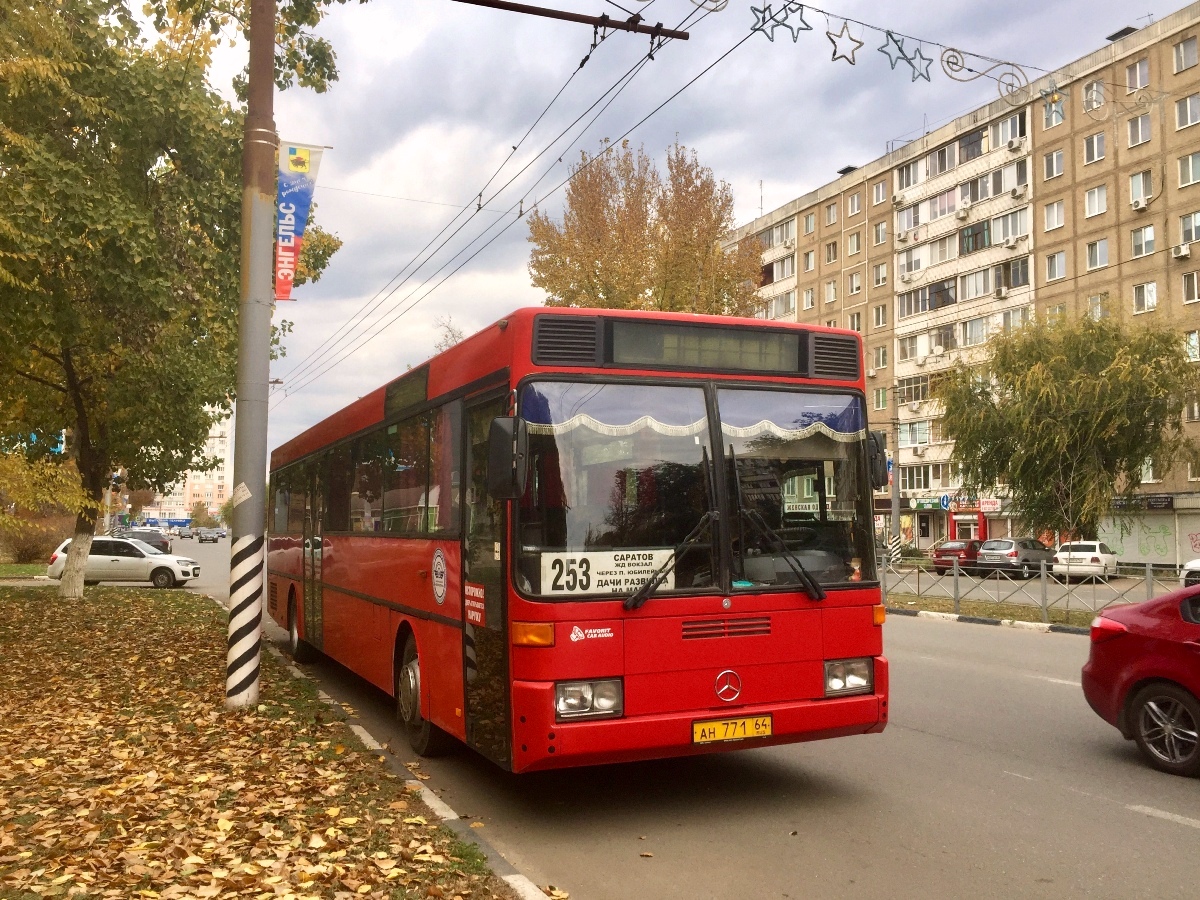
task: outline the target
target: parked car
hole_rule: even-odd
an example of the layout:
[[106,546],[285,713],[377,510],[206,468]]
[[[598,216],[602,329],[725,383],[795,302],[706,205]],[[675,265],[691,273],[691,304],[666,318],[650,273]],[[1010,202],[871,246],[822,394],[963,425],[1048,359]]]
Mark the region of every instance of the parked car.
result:
[[981,546],[978,552],[976,565],[983,573],[1000,572],[1015,574],[1027,579],[1040,573],[1040,562],[1052,563],[1053,551],[1035,538],[1006,538],[986,540]]
[[1135,740],[1147,760],[1161,771],[1179,775],[1200,776],[1200,648],[1200,588],[1189,587],[1137,605],[1107,607],[1092,621],[1090,656],[1082,671],[1082,690],[1092,709],[1129,739]]
[[[102,581],[139,582],[150,582],[157,588],[174,587],[200,575],[199,563],[188,558],[165,553],[140,540],[123,537],[99,536],[93,539],[84,575],[85,584],[96,584]],[[47,573],[48,577],[57,580],[61,579],[70,543],[69,539],[62,542],[50,558]]]
[[220,538],[227,538],[227,530],[225,526],[222,526],[217,529]]
[[169,537],[159,530],[150,528],[132,528],[117,532],[116,536],[143,541],[163,553],[171,553],[172,543]]
[[1052,569],[1054,575],[1060,577],[1065,581],[1073,577],[1090,577],[1106,579],[1117,572],[1117,556],[1105,543],[1097,541],[1074,541],[1062,545],[1054,552]]
[[207,528],[202,528],[197,531],[197,541],[201,543],[208,542],[217,543],[219,539],[219,534],[215,529]]
[[194,536],[192,528],[186,526],[179,528],[178,535],[181,539],[192,539]]
[[1180,572],[1180,587],[1186,587],[1200,584],[1200,559],[1194,559],[1184,564]]
[[970,540],[962,540],[946,541],[934,550],[932,554],[932,563],[937,574],[943,575],[952,569],[954,560],[957,559],[960,570],[967,572],[975,571],[979,550],[983,542],[974,539]]

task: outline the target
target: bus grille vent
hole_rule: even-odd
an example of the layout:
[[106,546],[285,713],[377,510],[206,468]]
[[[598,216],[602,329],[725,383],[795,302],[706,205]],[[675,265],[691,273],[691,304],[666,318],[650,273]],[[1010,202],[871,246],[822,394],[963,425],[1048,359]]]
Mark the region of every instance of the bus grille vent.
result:
[[860,367],[858,341],[851,337],[815,333],[812,337],[812,377],[853,381],[859,379]]
[[268,591],[269,593],[269,600],[272,606],[277,602],[277,583],[273,581],[269,585]]
[[769,617],[685,621],[682,625],[682,637],[686,640],[697,639],[754,636],[766,636],[771,634],[771,622]]
[[595,366],[598,362],[598,333],[599,319],[575,316],[540,316],[536,319],[534,340],[533,361],[536,365]]

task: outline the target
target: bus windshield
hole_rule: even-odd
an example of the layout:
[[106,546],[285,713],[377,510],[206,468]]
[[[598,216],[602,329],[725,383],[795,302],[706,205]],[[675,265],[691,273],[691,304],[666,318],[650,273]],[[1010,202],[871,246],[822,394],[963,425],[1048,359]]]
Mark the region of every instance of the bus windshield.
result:
[[761,589],[763,585],[796,584],[801,580],[793,567],[799,565],[822,585],[875,579],[872,547],[872,515],[864,449],[866,421],[861,399],[852,395],[789,391],[719,389],[718,393],[727,491],[735,513],[731,517],[734,589]]
[[[700,387],[635,384],[562,383],[539,382],[525,386],[521,394],[521,414],[528,424],[530,469],[526,492],[518,507],[518,573],[521,590],[537,595],[630,594],[666,559],[714,505],[712,459],[704,390]],[[679,554],[674,571],[659,590],[715,588],[714,541],[698,541]]]
[[534,382],[522,388],[519,408],[529,430],[529,478],[516,512],[518,586],[524,593],[542,597],[629,596],[662,565],[709,511],[718,508],[715,478],[725,477],[726,522],[732,543],[732,572],[722,579],[715,520],[682,550],[656,596],[675,592],[716,591],[724,582],[736,590],[797,589],[797,564],[823,585],[873,579],[870,497],[866,469],[864,408],[858,396],[789,390],[716,389],[722,446],[713,451],[705,388],[642,383]]

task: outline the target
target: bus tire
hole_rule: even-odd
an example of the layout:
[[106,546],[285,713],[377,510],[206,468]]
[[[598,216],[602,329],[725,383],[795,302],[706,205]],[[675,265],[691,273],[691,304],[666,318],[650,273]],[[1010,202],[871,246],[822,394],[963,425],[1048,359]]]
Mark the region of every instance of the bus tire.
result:
[[402,725],[411,748],[420,756],[431,757],[445,754],[452,746],[452,740],[448,734],[421,716],[421,679],[420,662],[414,634],[409,633],[406,638],[400,665],[395,668],[395,691],[397,720]]
[[288,652],[294,661],[301,663],[311,662],[315,656],[315,652],[311,645],[304,641],[300,636],[294,595],[289,597],[288,606]]

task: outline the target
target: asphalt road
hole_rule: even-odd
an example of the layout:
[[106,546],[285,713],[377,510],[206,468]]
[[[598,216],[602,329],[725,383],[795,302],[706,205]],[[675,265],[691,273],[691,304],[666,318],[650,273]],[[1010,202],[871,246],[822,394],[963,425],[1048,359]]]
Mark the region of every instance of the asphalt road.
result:
[[[1177,779],[1147,768],[1131,745],[1089,710],[1079,690],[1079,669],[1087,654],[1088,638],[937,621],[894,618],[886,625],[886,651],[892,662],[891,722],[884,734],[687,759],[518,776],[507,775],[468,751],[420,763],[430,785],[461,815],[483,822],[482,835],[536,883],[560,885],[575,900],[625,900],[629,898],[1008,897],[1196,897],[1196,853],[1200,843],[1200,780]],[[354,707],[368,729],[405,761],[415,759],[393,725],[389,698],[330,661],[309,667],[330,694]],[[214,549],[228,557],[228,542],[196,549],[207,579],[219,575]]]

